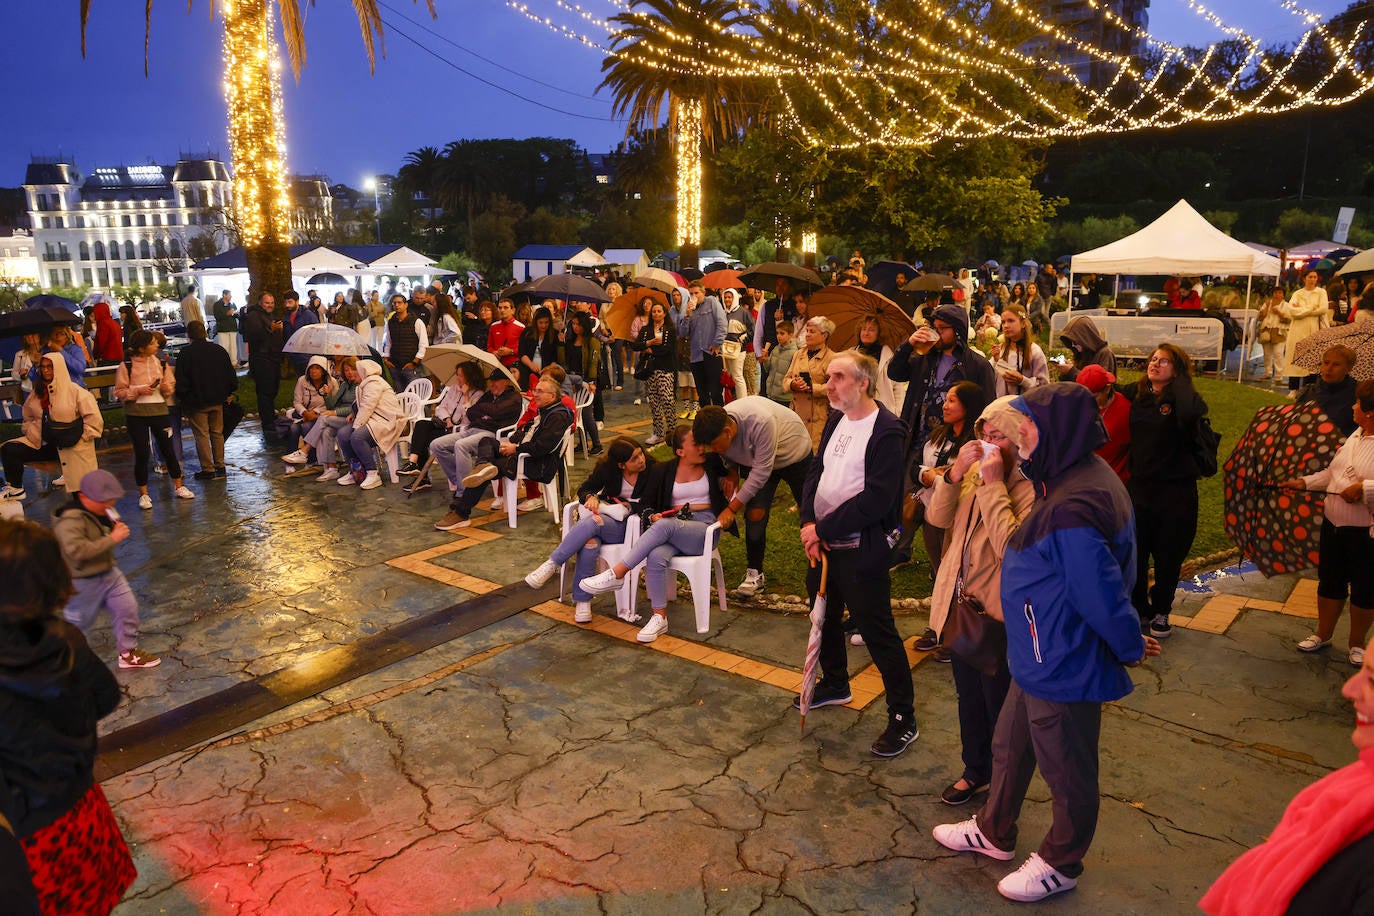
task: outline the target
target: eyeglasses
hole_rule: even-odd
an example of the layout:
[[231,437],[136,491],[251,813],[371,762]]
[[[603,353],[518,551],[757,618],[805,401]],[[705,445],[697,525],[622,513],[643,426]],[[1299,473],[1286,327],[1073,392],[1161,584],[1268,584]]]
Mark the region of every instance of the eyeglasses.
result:
[[1172,359],[1167,357],[1152,357],[1148,360],[1148,364],[1153,365],[1172,365]]

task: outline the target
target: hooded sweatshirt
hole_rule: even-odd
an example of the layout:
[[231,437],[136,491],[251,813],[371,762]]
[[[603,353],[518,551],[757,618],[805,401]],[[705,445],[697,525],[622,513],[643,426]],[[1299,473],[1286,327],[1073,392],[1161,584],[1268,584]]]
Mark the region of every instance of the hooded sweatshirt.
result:
[[1069,382],[1074,381],[1079,370],[1091,364],[1098,364],[1111,373],[1116,374],[1115,357],[1095,323],[1088,316],[1079,316],[1069,319],[1060,335],[1060,342],[1073,352],[1073,366],[1062,370],[1059,375],[1060,381]]
[[690,300],[690,294],[687,289],[679,287],[680,292],[685,296],[683,314],[677,321],[679,335],[688,339],[690,354],[690,362],[695,363],[702,362],[707,356],[710,349],[720,347],[725,339],[726,331],[726,319],[724,310],[719,300],[713,295],[706,296],[701,304],[693,309],[690,314],[686,314],[686,305]]
[[123,360],[123,331],[119,323],[113,317],[109,304],[103,300],[95,304],[92,314],[95,328],[94,357],[98,362],[113,363]]
[[945,305],[937,309],[932,317],[932,323],[937,320],[949,325],[954,330],[954,344],[947,352],[933,347],[924,355],[916,354],[909,340],[902,343],[887,366],[888,379],[895,382],[909,382],[903,402],[901,416],[910,432],[907,451],[919,450],[924,444],[932,428],[941,422],[940,407],[948,390],[957,382],[967,380],[979,384],[987,400],[995,398],[996,377],[991,363],[979,352],[967,344],[968,314],[961,306]]
[[[338,395],[338,386],[330,374],[330,364],[328,359],[322,356],[316,355],[310,358],[307,364],[305,373],[297,380],[293,394],[293,407],[302,414],[307,410],[323,413],[332,406]],[[323,383],[317,387],[309,378],[309,368],[316,365],[323,371]]]
[[1095,399],[1083,386],[1059,383],[1040,387],[1012,401],[1014,407],[1033,418],[1039,441],[1023,469],[1036,488],[1036,503],[1007,543],[1000,586],[1011,674],[1019,686],[1030,695],[1053,702],[1107,702],[1126,696],[1134,687],[1123,666],[1143,658],[1144,643],[1130,595],[1135,581],[1135,532],[1131,501],[1120,479],[1094,451],[1106,440]]
[[[68,376],[67,362],[58,354],[52,353],[41,356],[39,361],[48,360],[53,366],[54,377],[48,387],[48,409],[51,419],[61,422],[68,422],[80,418],[84,426],[82,438],[75,446],[58,450],[64,478],[73,490],[83,475],[98,466],[94,441],[103,434],[103,418],[95,398],[88,390],[73,383]],[[23,426],[23,440],[36,449],[42,445],[43,386],[41,379],[24,402],[22,410]]]
[[389,452],[399,440],[405,421],[395,393],[382,377],[380,367],[370,360],[359,360],[357,365],[358,371],[362,378],[356,389],[355,413],[352,424],[355,429],[366,426],[371,433],[374,441],[383,454]]

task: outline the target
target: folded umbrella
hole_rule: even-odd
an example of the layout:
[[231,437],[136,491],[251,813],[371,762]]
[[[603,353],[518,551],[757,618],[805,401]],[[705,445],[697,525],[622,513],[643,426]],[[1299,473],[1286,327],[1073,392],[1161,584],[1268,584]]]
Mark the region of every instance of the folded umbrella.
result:
[[1278,483],[1317,472],[1329,465],[1343,441],[1342,433],[1316,404],[1283,404],[1260,408],[1224,465],[1224,530],[1240,550],[1266,576],[1290,573],[1318,565],[1318,539],[1325,493],[1282,489]]
[[858,342],[860,327],[867,318],[876,318],[879,328],[879,341],[895,350],[916,331],[914,322],[897,303],[871,289],[855,286],[826,286],[812,294],[809,300],[809,315],[827,317],[836,327],[828,342],[828,348],[835,352],[851,348]]
[[803,669],[799,700],[801,726],[803,730],[816,685],[822,634],[826,613],[827,598],[826,594],[828,570],[828,557],[823,551],[820,558],[821,570],[818,591],[809,616],[811,626]]

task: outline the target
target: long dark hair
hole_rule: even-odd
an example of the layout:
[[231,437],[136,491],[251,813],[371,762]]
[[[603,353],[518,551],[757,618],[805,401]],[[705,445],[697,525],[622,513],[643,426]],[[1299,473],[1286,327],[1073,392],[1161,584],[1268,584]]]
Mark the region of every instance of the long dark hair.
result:
[[964,408],[966,414],[961,431],[955,436],[952,425],[942,422],[933,427],[929,437],[930,441],[942,445],[942,451],[955,452],[974,437],[975,422],[982,413],[987,404],[987,397],[980,385],[974,382],[965,380],[957,383],[949,389]]
[[607,446],[606,455],[598,464],[602,466],[619,468],[630,460],[631,460],[636,450],[641,451],[645,454],[646,469],[654,464],[654,460],[640,442],[632,437],[621,436],[616,438]]
[[[1174,376],[1166,386],[1162,394],[1168,395],[1176,385],[1181,384],[1191,389],[1192,385],[1191,371],[1192,367],[1191,357],[1174,344],[1169,342],[1162,342],[1150,351],[1152,356],[1155,351],[1164,351],[1169,354],[1174,370]],[[1153,390],[1147,373],[1142,375],[1137,383],[1137,394],[1144,394]]]
[[[541,306],[534,311],[529,323],[522,333],[522,337],[542,342],[556,342],[557,334],[553,326],[552,314],[547,307]],[[540,335],[538,328],[538,322],[542,318],[548,319],[548,327],[544,334]]]
[[4,597],[0,599],[0,625],[14,626],[53,617],[74,593],[70,572],[55,536],[45,527],[29,520],[2,520],[0,524],[0,579],[6,583]]

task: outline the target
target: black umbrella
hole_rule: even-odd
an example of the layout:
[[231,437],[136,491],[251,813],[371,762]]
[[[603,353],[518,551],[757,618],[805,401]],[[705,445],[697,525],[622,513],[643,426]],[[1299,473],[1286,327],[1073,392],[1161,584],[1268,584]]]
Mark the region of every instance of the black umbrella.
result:
[[351,285],[350,281],[338,273],[328,272],[313,275],[306,282],[306,286],[317,285]]
[[544,276],[530,282],[528,288],[531,293],[549,298],[600,303],[611,302],[611,297],[595,282],[574,274],[562,273]]
[[897,291],[896,278],[898,273],[903,273],[909,281],[919,275],[917,269],[910,263],[884,260],[876,262],[867,268],[867,274],[868,280],[867,287],[889,297]]
[[704,272],[698,268],[684,267],[678,271],[684,278],[689,281],[702,279],[704,276]]
[[[0,315],[0,337],[15,337],[33,333],[45,334],[56,325],[79,325],[83,319],[69,310],[58,306],[47,305],[28,308]],[[46,296],[41,298],[56,299],[60,297]]]
[[509,299],[514,301],[520,298],[532,298],[536,295],[530,291],[530,287],[534,280],[526,280],[526,281],[515,284],[500,291],[497,299]]
[[765,262],[741,272],[740,278],[750,289],[772,289],[778,279],[788,279],[795,287],[799,286],[805,289],[817,289],[824,285],[818,274],[811,270],[784,262]]
[[75,302],[67,298],[51,294],[38,294],[25,300],[25,308],[55,308],[64,310],[69,313],[79,312],[81,307]]

